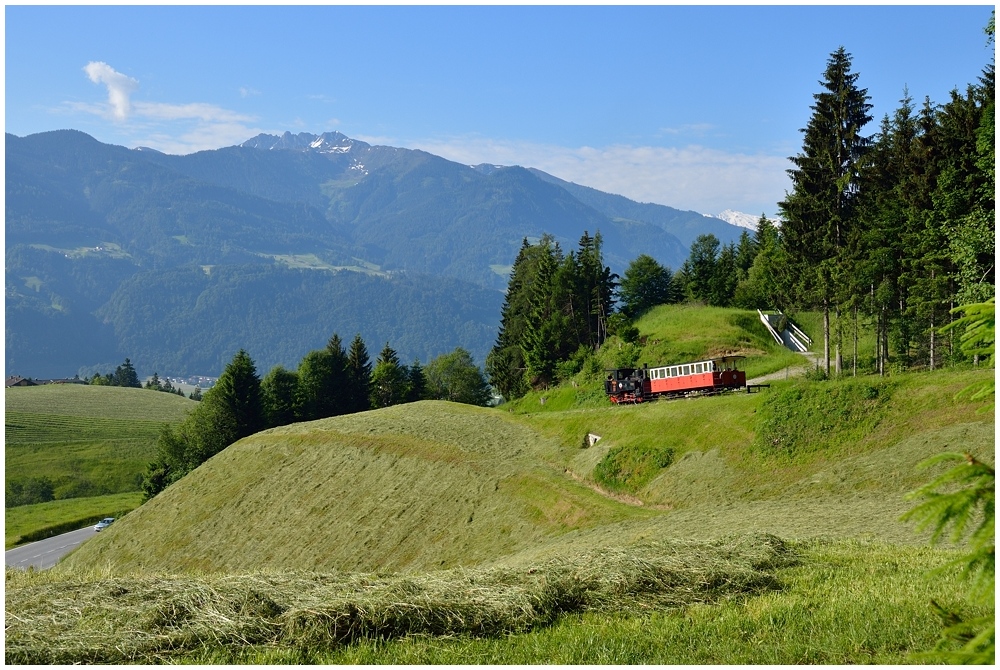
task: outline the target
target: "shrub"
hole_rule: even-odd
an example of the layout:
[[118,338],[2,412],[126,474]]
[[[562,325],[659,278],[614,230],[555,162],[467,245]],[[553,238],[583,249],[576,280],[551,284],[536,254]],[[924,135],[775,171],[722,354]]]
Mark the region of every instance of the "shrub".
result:
[[634,368],[638,361],[642,351],[640,347],[632,343],[622,343],[614,354],[614,364],[616,368]]
[[881,420],[887,403],[891,396],[895,383],[885,380],[849,379],[826,383],[799,383],[787,388],[773,391],[763,402],[757,414],[755,449],[765,454],[792,456],[816,452],[839,445],[848,444],[858,437],[870,433]]
[[616,447],[611,449],[594,470],[594,478],[597,483],[616,492],[635,492],[655,477],[662,469],[671,466],[674,456],[673,449],[661,445],[647,446]]
[[50,479],[44,476],[8,481],[5,485],[5,507],[7,508],[50,501],[54,499],[54,486]]

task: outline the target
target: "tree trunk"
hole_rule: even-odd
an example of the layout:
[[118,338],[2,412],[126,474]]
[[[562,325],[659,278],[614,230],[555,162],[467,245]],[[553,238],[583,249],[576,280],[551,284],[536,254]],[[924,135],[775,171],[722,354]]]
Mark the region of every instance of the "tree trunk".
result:
[[876,313],[875,360],[876,369],[880,376],[882,375],[881,352],[881,339],[882,319],[882,315],[881,311]]
[[883,366],[883,370],[888,363],[890,357],[889,350],[889,343],[888,332],[889,328],[888,321],[888,316],[887,314],[883,326],[882,338],[883,338],[882,344]]
[[[929,368],[932,372],[935,368],[935,334],[934,303],[932,302],[930,321],[929,361]],[[935,277],[935,270],[931,269],[931,277],[932,287]]]
[[834,306],[835,314],[835,367],[836,375],[840,377],[843,370],[842,324],[839,304]]
[[824,370],[828,378],[830,375],[831,368],[830,345],[830,314],[828,301],[824,298],[823,305],[823,324],[824,346]]
[[934,318],[932,314],[930,322],[930,332],[929,355],[929,369],[933,371],[935,368],[935,335]]
[[858,307],[855,303],[854,308],[854,322],[853,347],[852,376],[857,377],[858,346],[859,333],[858,332]]

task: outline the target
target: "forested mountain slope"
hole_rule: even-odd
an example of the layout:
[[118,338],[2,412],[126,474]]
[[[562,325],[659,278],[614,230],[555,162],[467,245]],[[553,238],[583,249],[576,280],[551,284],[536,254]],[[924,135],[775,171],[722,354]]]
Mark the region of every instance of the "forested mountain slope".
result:
[[[241,145],[181,157],[103,144],[79,131],[61,130],[24,137],[6,135],[6,364],[9,372],[33,377],[60,376],[107,367],[129,356],[143,374],[218,374],[223,361],[244,346],[264,370],[278,363],[289,365],[337,331],[346,339],[358,332],[375,347],[390,340],[403,360],[428,359],[461,345],[482,361],[493,341],[508,271],[523,240],[549,233],[566,249],[572,249],[585,231],[603,234],[605,261],[619,273],[639,253],[650,253],[677,267],[686,258],[686,247],[661,223],[609,215],[557,184],[523,168],[476,169],[419,151],[367,145],[339,134],[260,136]],[[671,210],[682,218],[707,218]]]

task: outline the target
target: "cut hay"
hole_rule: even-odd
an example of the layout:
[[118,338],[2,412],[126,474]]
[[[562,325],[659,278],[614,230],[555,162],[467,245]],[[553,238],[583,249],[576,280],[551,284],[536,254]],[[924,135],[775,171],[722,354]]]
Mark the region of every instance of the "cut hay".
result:
[[777,586],[774,570],[792,561],[791,551],[776,537],[763,535],[728,539],[709,544],[679,543],[649,543],[539,562],[536,566],[513,566],[412,574],[309,573],[178,576],[57,575],[6,570],[6,663],[159,663],[203,648],[261,646],[323,650],[361,639],[393,639],[409,635],[494,636],[523,632],[551,623],[562,614],[589,611],[650,612],[760,592]]

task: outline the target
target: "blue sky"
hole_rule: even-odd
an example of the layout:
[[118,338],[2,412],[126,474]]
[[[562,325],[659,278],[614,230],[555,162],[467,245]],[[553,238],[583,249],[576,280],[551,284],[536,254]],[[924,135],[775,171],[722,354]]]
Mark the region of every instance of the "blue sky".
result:
[[539,168],[562,178],[636,199],[715,215],[725,209],[773,214],[787,187],[787,158],[801,150],[801,136],[829,54],[844,45],[875,107],[868,131],[875,134],[882,116],[894,112],[906,87],[918,106],[928,97],[938,104],[976,80],[995,52],[983,33],[993,5],[939,6],[499,6],[378,7],[352,6],[7,6],[5,10],[5,130],[19,136],[62,128],[83,130],[102,142],[182,154],[237,144],[259,133],[336,131],[372,143],[422,149],[464,163],[516,164]]

